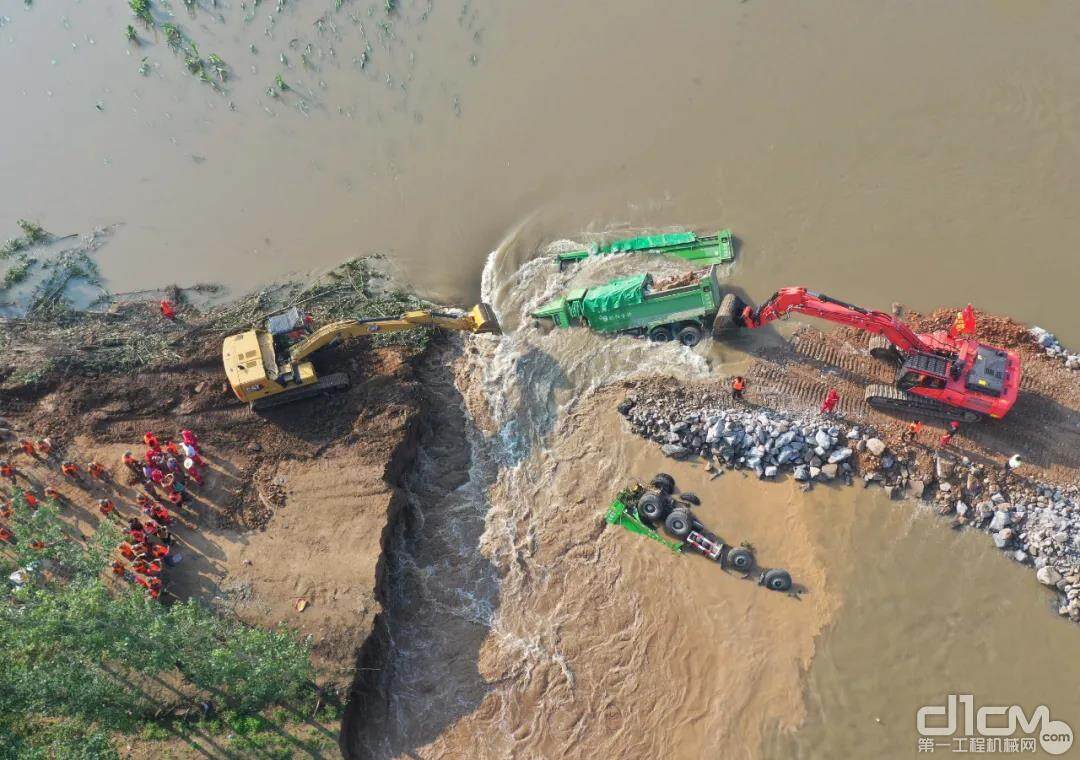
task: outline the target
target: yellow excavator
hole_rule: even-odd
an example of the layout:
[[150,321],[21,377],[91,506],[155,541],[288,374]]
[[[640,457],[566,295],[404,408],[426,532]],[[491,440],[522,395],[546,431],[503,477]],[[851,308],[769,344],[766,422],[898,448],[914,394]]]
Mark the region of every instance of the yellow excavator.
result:
[[[348,374],[338,373],[319,378],[309,358],[313,353],[340,340],[359,336],[389,333],[427,327],[475,333],[501,333],[491,306],[482,303],[460,316],[427,310],[409,311],[395,318],[382,317],[339,321],[311,330],[308,318],[297,307],[269,317],[265,326],[227,337],[222,346],[224,367],[232,390],[239,399],[258,411],[349,386]],[[286,355],[287,359],[279,363],[278,352]]]

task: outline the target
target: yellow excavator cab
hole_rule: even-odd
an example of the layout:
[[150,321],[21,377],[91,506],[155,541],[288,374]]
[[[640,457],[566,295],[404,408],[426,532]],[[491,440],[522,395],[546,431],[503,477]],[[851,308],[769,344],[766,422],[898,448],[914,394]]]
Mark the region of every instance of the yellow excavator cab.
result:
[[[480,303],[462,317],[425,310],[409,311],[399,317],[340,321],[319,328],[289,348],[289,356],[283,361],[278,359],[273,329],[258,328],[227,337],[222,344],[222,358],[228,380],[235,395],[254,409],[266,408],[312,396],[320,392],[348,387],[348,376],[341,372],[322,378],[317,376],[314,365],[305,359],[316,351],[341,339],[365,335],[407,330],[425,326],[476,333],[499,333],[500,329],[493,310],[486,304]],[[300,317],[298,312],[288,316],[294,321]],[[283,314],[268,319],[269,326]]]

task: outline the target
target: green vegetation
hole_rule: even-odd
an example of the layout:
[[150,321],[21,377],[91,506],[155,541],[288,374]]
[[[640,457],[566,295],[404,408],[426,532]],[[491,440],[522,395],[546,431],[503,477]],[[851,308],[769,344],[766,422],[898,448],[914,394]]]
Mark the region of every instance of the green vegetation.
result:
[[24,219],[18,219],[17,224],[23,232],[27,241],[32,245],[47,242],[51,239],[51,235],[38,224]]
[[[273,286],[201,313],[188,309],[176,323],[163,320],[155,302],[126,303],[107,291],[89,254],[95,248],[92,242],[37,263],[33,275],[45,275],[30,296],[25,319],[18,322],[18,329],[0,331],[0,352],[10,359],[11,371],[0,383],[0,389],[10,390],[54,382],[66,377],[97,378],[175,364],[206,346],[208,333],[220,337],[263,323],[268,315],[295,305],[312,314],[318,324],[350,317],[395,316],[412,309],[432,306],[399,288],[387,277],[378,257],[353,259],[312,282],[291,282]],[[432,334],[424,329],[372,336],[374,345],[396,345],[422,351]],[[87,288],[97,288],[101,294],[88,311],[79,309],[69,295],[78,292],[85,299]],[[186,291],[213,292],[213,286],[199,285],[187,289],[169,288],[167,297],[175,303],[184,304]],[[35,346],[46,350],[22,351],[19,346]],[[96,311],[109,306],[107,313]]]
[[[220,87],[209,75],[208,66],[222,83],[227,79],[228,68],[224,61],[217,54],[211,54],[208,59],[204,61],[195,42],[186,36],[178,25],[170,23],[160,25],[167,42],[174,51],[183,55],[185,67],[188,72],[220,92]],[[140,71],[145,74],[141,66]]]
[[52,237],[40,224],[23,219],[18,219],[17,224],[24,234],[20,237],[11,238],[0,246],[0,260],[6,259],[33,246],[51,241]]
[[24,281],[27,277],[31,268],[37,261],[37,260],[24,254],[8,270],[5,274],[0,289],[7,289]]
[[211,54],[208,59],[210,66],[223,84],[228,77],[228,68],[224,61],[216,54]]
[[231,730],[258,743],[269,725],[257,712],[274,704],[293,704],[311,697],[308,685],[313,674],[309,645],[286,631],[251,628],[191,601],[165,605],[150,599],[138,586],[103,576],[118,538],[117,529],[106,522],[89,540],[75,534],[59,520],[58,506],[50,501],[30,510],[20,490],[12,492],[13,516],[6,522],[16,538],[1,551],[6,566],[24,568],[24,584],[0,596],[0,732],[8,738],[0,757],[115,757],[107,732],[142,733],[147,739],[205,729],[183,721],[180,715],[218,716]]
[[151,12],[150,0],[129,0],[129,6],[132,12],[137,19],[142,22],[144,26],[148,28],[153,25],[154,21]]
[[125,31],[126,39],[130,42],[136,42],[138,38],[134,26],[128,24]]
[[62,253],[55,258],[42,264],[42,268],[48,272],[47,278],[36,290],[27,310],[27,315],[43,321],[59,321],[72,309],[71,304],[66,295],[69,285],[79,282],[98,288],[102,287],[101,277],[97,266],[84,249],[74,249]]
[[177,25],[170,23],[164,23],[161,27],[169,46],[179,51],[183,46],[184,40],[183,34]]
[[[295,283],[257,292],[209,313],[209,327],[229,334],[261,323],[269,313],[296,306],[311,314],[318,325],[347,318],[383,317],[396,316],[406,311],[432,307],[429,303],[395,286],[380,269],[380,256],[350,259],[310,284],[304,285]],[[432,333],[427,328],[372,336],[373,345],[396,345],[421,349],[427,345]]]
[[388,15],[393,13],[396,10],[397,4],[396,0],[385,0],[385,10]]
[[290,89],[288,85],[283,78],[283,77],[280,73],[275,76],[275,85],[279,91],[284,92]]

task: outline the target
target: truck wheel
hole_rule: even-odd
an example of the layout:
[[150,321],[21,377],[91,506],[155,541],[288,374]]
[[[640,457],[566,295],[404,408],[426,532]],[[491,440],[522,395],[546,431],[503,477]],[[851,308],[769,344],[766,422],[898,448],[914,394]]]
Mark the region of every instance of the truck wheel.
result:
[[689,492],[685,492],[680,494],[679,498],[680,500],[692,505],[699,506],[701,503],[700,499],[695,493]]
[[732,331],[742,326],[741,315],[746,305],[735,293],[728,293],[723,298],[713,322],[713,335],[717,338],[722,338]]
[[670,504],[666,498],[660,494],[650,493],[646,493],[639,498],[637,506],[639,517],[645,522],[652,524],[663,522],[670,509]]
[[671,475],[662,472],[656,474],[650,484],[659,491],[667,495],[673,494],[675,487],[675,480]]
[[648,335],[650,341],[655,342],[668,342],[673,338],[670,329],[666,326],[659,326],[653,328]]
[[731,550],[727,556],[727,562],[729,566],[738,571],[745,572],[751,568],[754,562],[752,553],[747,549],[743,547],[739,547]]
[[697,326],[692,324],[683,327],[677,334],[677,338],[681,344],[687,347],[694,347],[699,343],[702,337],[702,330]]
[[666,531],[673,537],[681,540],[686,538],[692,530],[692,519],[688,510],[680,508],[672,511],[666,518],[664,523]]
[[792,579],[787,571],[780,569],[771,569],[764,573],[761,583],[770,590],[779,591],[789,591],[792,585]]

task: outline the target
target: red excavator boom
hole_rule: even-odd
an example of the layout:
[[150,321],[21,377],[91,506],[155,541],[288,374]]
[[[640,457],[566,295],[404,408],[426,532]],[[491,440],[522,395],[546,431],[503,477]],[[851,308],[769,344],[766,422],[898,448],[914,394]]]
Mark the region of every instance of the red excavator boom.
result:
[[871,355],[900,365],[895,387],[877,385],[866,388],[866,401],[873,407],[917,417],[974,421],[985,415],[1000,418],[1012,408],[1017,396],[1021,373],[1018,354],[981,343],[970,337],[957,337],[944,331],[918,334],[895,316],[880,311],[867,309],[800,287],[788,287],[780,290],[757,309],[745,305],[732,294],[725,298],[713,327],[718,336],[734,327],[758,328],[795,312],[854,327],[880,337],[871,339]]
[[780,290],[756,310],[746,306],[742,316],[744,327],[759,327],[796,311],[827,320],[855,327],[862,330],[883,336],[900,351],[931,351],[909,327],[895,317],[880,311],[865,309],[801,287],[788,287]]

